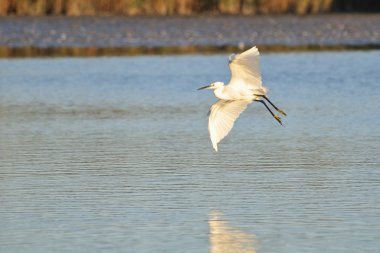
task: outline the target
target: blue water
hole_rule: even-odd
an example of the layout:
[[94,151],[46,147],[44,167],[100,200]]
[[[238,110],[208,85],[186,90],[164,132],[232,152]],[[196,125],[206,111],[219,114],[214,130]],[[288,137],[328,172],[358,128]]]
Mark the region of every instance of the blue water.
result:
[[379,51],[361,52],[343,52],[268,54],[262,56],[263,79],[270,92],[270,98],[289,114],[283,118],[284,127],[280,126],[261,104],[253,104],[240,116],[231,132],[219,145],[219,153],[213,151],[207,131],[207,110],[216,100],[210,91],[195,91],[199,87],[217,81],[228,81],[227,55],[203,56],[168,56],[101,58],[20,59],[0,60],[0,252],[282,252],[376,252],[380,247],[380,118]]

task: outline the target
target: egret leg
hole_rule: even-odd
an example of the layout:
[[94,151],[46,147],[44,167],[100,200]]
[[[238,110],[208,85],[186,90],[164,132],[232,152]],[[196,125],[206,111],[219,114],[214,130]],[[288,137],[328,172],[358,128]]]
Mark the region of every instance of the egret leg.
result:
[[281,118],[273,113],[267,105],[264,100],[256,100],[254,101],[261,102],[263,104],[270,113],[279,123],[280,124],[282,125]]
[[265,95],[255,95],[258,96],[262,97],[270,103],[273,107],[275,109],[280,113],[285,116],[287,116],[287,115],[284,111],[280,109],[269,100],[269,98]]

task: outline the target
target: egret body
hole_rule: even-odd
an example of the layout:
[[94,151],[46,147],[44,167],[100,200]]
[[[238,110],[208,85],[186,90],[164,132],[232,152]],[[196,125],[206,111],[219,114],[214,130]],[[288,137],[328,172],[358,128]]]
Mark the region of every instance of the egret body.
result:
[[282,125],[281,118],[273,113],[266,103],[266,100],[276,110],[280,113],[286,116],[285,112],[274,105],[267,96],[267,88],[263,86],[259,66],[259,52],[256,46],[240,54],[232,54],[229,58],[229,65],[231,73],[231,78],[228,84],[226,85],[222,82],[215,82],[200,88],[197,90],[206,89],[213,89],[216,97],[220,99],[220,100],[210,107],[209,116],[208,128],[212,144],[216,152],[218,149],[217,144],[229,133],[232,128],[235,121],[242,112],[246,109],[248,105],[254,101],[262,103],[274,118]]

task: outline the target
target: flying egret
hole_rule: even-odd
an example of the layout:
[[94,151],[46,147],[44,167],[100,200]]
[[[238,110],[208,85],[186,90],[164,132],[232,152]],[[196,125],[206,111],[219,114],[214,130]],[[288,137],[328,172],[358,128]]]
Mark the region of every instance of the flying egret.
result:
[[256,46],[240,54],[232,54],[229,58],[229,65],[231,73],[231,79],[227,86],[222,82],[215,82],[200,88],[197,90],[208,89],[214,89],[215,96],[221,100],[212,105],[209,111],[209,115],[208,128],[211,141],[215,151],[219,151],[217,145],[231,130],[235,121],[242,112],[246,109],[248,105],[254,101],[262,103],[274,118],[282,125],[281,118],[273,113],[266,103],[266,101],[278,112],[286,117],[286,113],[271,102],[267,96],[267,88],[263,86],[259,66],[259,52]]

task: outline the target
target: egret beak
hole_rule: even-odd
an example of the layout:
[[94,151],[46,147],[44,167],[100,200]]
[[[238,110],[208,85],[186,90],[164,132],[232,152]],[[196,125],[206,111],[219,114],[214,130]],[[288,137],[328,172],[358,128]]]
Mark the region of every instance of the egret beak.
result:
[[210,85],[206,85],[208,86],[201,87],[196,90],[201,90],[205,89],[210,88]]

